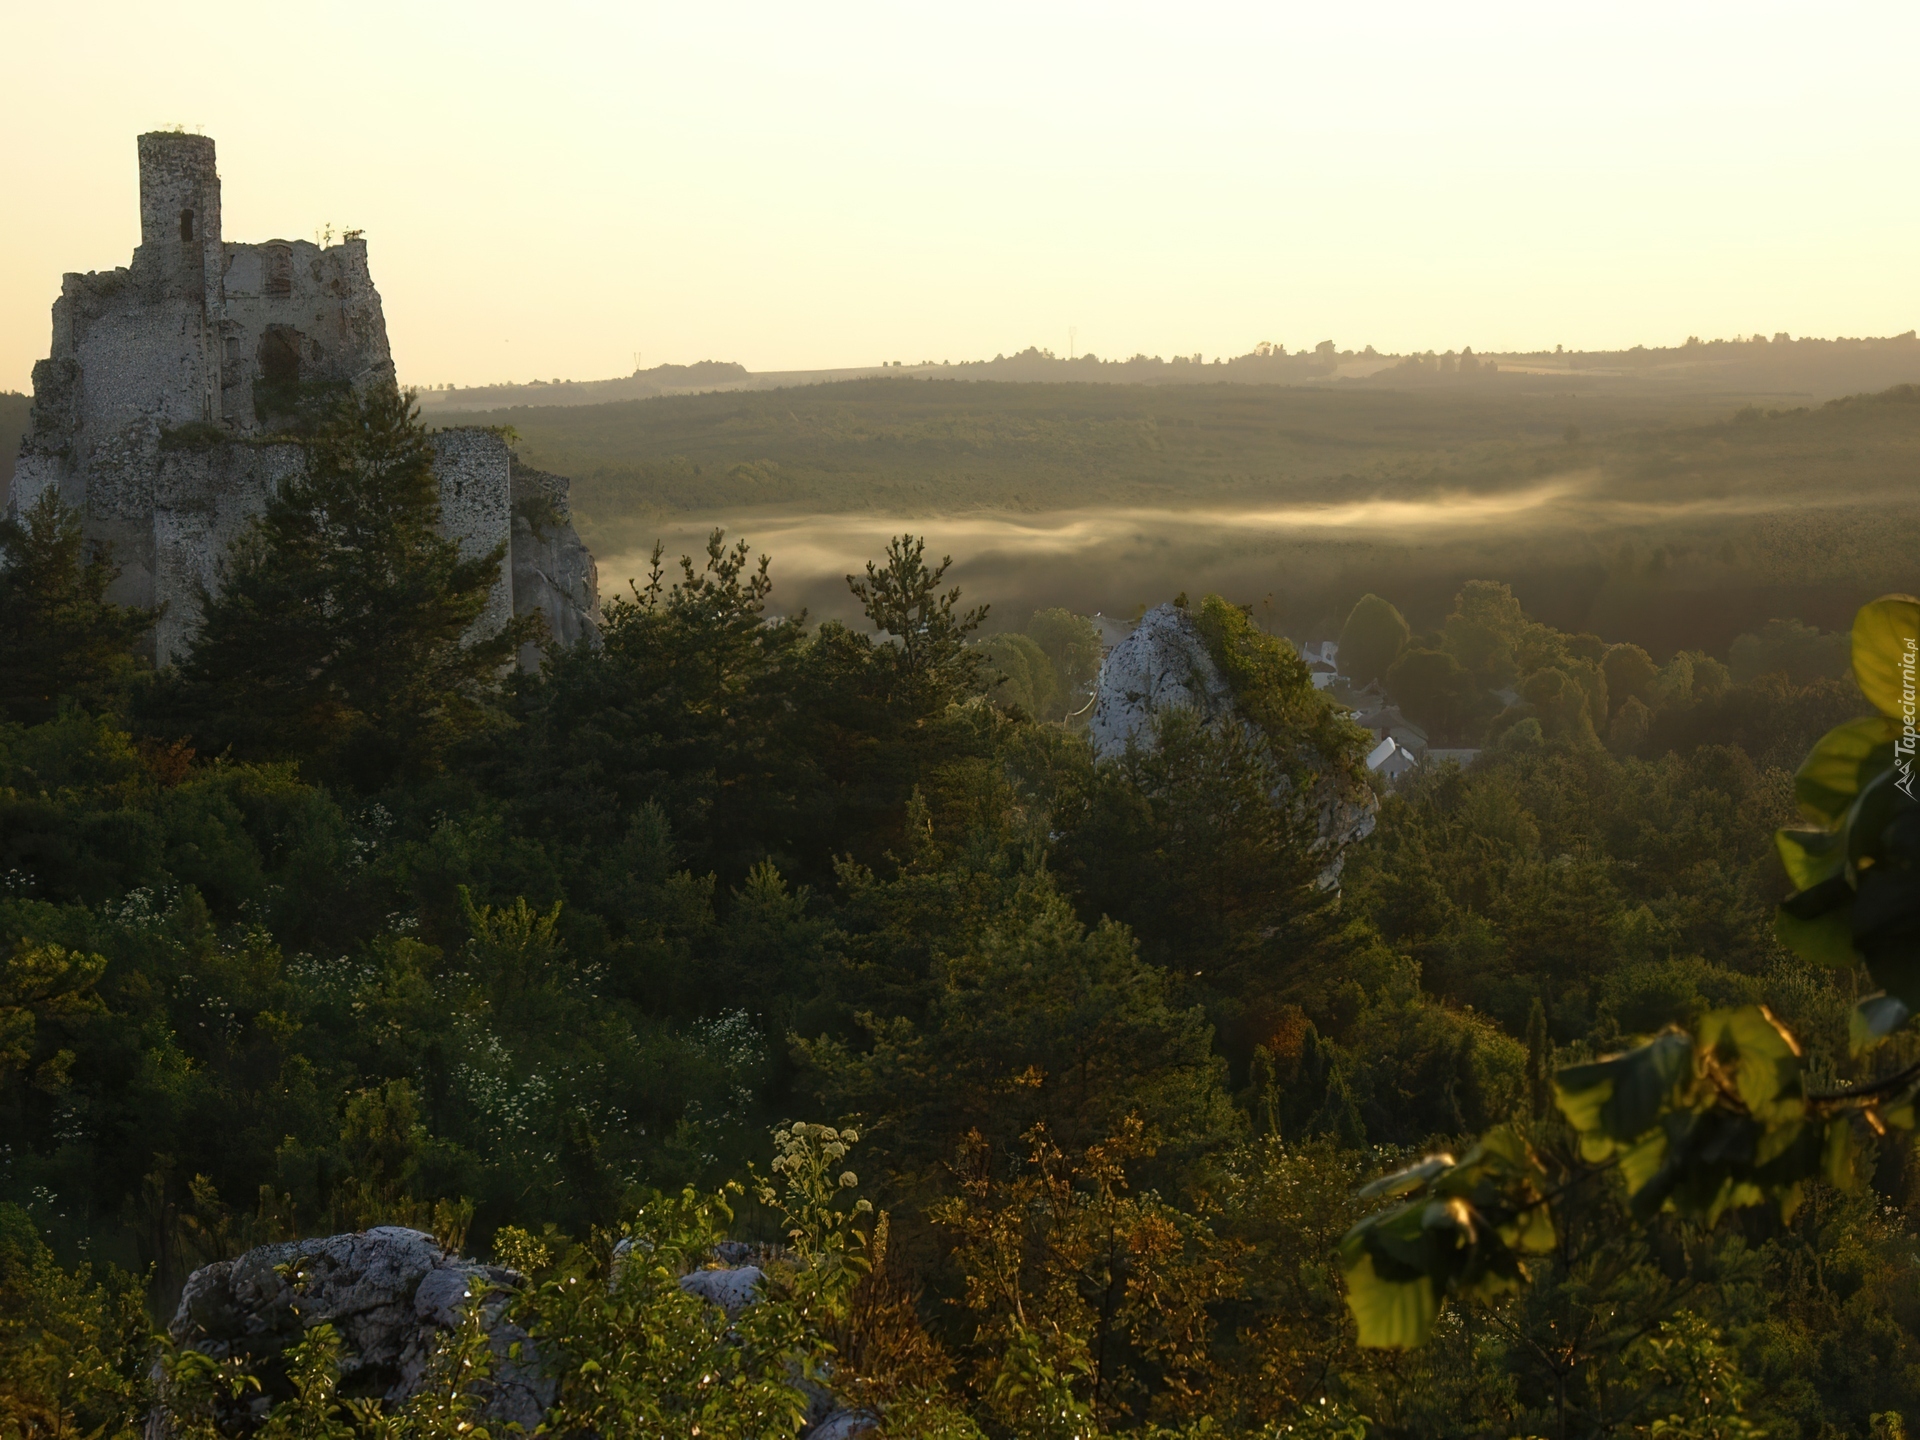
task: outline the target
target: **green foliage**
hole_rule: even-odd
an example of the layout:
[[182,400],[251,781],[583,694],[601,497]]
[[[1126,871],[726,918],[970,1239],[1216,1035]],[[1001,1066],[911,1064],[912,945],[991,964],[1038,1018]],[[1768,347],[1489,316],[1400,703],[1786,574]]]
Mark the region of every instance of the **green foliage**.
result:
[[1730,676],[1735,683],[1751,683],[1763,675],[1779,673],[1800,684],[1845,676],[1850,657],[1850,640],[1845,633],[1826,634],[1796,620],[1771,619],[1759,631],[1742,634],[1733,641],[1729,653]]
[[1041,1126],[1023,1136],[1024,1163],[1009,1168],[995,1146],[976,1133],[969,1136],[956,1154],[958,1192],[932,1207],[928,1217],[954,1237],[955,1261],[965,1284],[966,1333],[961,1343],[987,1416],[1015,1435],[1084,1436],[1144,1419],[1194,1419],[1213,1327],[1209,1309],[1239,1292],[1231,1254],[1205,1223],[1147,1192],[1132,1193],[1125,1177],[1153,1148],[1135,1119],[1102,1142],[1066,1153]]
[[1775,926],[1784,944],[1827,964],[1849,965],[1862,960],[1875,983],[1911,1011],[1920,1005],[1920,808],[1913,795],[1916,665],[1920,665],[1920,601],[1890,595],[1861,608],[1853,629],[1853,670],[1857,685],[1879,714],[1834,728],[1813,747],[1795,777],[1795,794],[1803,817],[1816,828],[1781,830],[1775,838],[1781,861],[1797,891],[1779,907]]
[[798,1433],[807,1403],[793,1382],[802,1373],[789,1367],[818,1351],[800,1306],[773,1302],[750,1306],[735,1320],[678,1286],[678,1276],[699,1265],[732,1216],[724,1194],[704,1198],[689,1189],[676,1197],[652,1196],[620,1238],[626,1242],[611,1267],[587,1247],[575,1247],[559,1259],[525,1298],[523,1313],[546,1366],[559,1380],[559,1393],[550,1424],[562,1432],[632,1435],[694,1432],[740,1440]]
[[1482,689],[1455,655],[1439,650],[1413,647],[1400,654],[1383,676],[1385,687],[1411,721],[1422,726],[1434,740],[1461,738],[1471,733],[1476,719],[1483,719],[1486,708]]
[[111,1268],[98,1280],[90,1264],[70,1273],[57,1264],[25,1212],[12,1204],[0,1203],[0,1433],[29,1437],[101,1436],[105,1440],[128,1440],[140,1432],[151,1331],[136,1278]]
[[1237,1067],[1244,1064],[1289,993],[1326,947],[1337,946],[1334,896],[1317,884],[1331,857],[1320,847],[1315,810],[1274,798],[1292,792],[1292,777],[1266,736],[1242,726],[1216,731],[1177,711],[1160,723],[1156,742],[1086,776],[1063,795],[1058,814],[1066,822],[1055,861],[1081,899],[1083,917],[1111,916],[1128,924],[1148,960],[1204,1003]]
[[1508,585],[1485,581],[1470,581],[1461,589],[1444,627],[1444,647],[1469,673],[1489,688],[1505,684],[1517,676],[1521,650],[1529,636],[1528,622]]
[[1108,921],[1089,931],[1044,875],[1019,882],[1001,912],[940,960],[923,1020],[864,1012],[858,1017],[869,1038],[863,1051],[831,1037],[801,1042],[798,1049],[828,1110],[863,1116],[865,1133],[903,1180],[922,1175],[971,1133],[1007,1148],[1038,1124],[1067,1149],[1078,1150],[1113,1132],[1128,1115],[1140,1115],[1158,1143],[1190,1151],[1217,1141],[1235,1128],[1202,1012],[1172,1005],[1165,973],[1139,959],[1127,931]]
[[[1575,1182],[1616,1168],[1626,1200],[1641,1221],[1667,1210],[1709,1227],[1730,1210],[1765,1205],[1783,1224],[1791,1221],[1815,1181],[1846,1191],[1861,1189],[1874,1168],[1874,1138],[1913,1127],[1920,1065],[1833,1091],[1813,1091],[1801,1045],[1765,1006],[1749,1005],[1706,1012],[1687,1030],[1671,1027],[1635,1049],[1558,1071],[1554,1097],[1578,1143]],[[1803,814],[1823,829],[1779,832],[1779,852],[1798,893],[1781,907],[1780,937],[1815,959],[1844,965],[1859,959],[1888,992],[1869,999],[1854,1010],[1848,1047],[1857,1057],[1885,1041],[1911,1012],[1903,939],[1920,895],[1904,846],[1904,822],[1920,811],[1904,794],[1896,735],[1911,732],[1920,602],[1888,596],[1863,608],[1854,628],[1855,678],[1882,715],[1839,728],[1815,745],[1793,787]],[[1365,1345],[1404,1346],[1425,1343],[1449,1292],[1472,1297],[1490,1282],[1511,1284],[1522,1275],[1516,1259],[1494,1252],[1505,1268],[1478,1267],[1485,1226],[1419,1250],[1440,1213],[1430,1204],[1415,1227],[1408,1205],[1367,1217],[1342,1242],[1351,1304]],[[1687,1376],[1699,1387],[1705,1433],[1753,1433],[1739,1414],[1742,1385],[1719,1380],[1715,1346],[1697,1326],[1652,1343],[1656,1367],[1684,1353]],[[1535,1177],[1508,1174],[1492,1193],[1512,1214],[1543,1201]],[[1449,1173],[1450,1157],[1434,1157],[1378,1187],[1423,1186]],[[1687,1431],[1691,1424],[1675,1414],[1660,1427]],[[1846,913],[1851,906],[1866,911],[1865,926]],[[1401,1268],[1381,1275],[1383,1259]]]
[[[1649,1432],[1673,1440],[1759,1440],[1766,1432],[1743,1413],[1752,1387],[1719,1335],[1697,1315],[1688,1315],[1663,1322],[1637,1349],[1636,1359],[1646,1366],[1659,1391]],[[1671,1407],[1666,1415],[1657,1414],[1659,1409]]]
[[282,487],[235,551],[219,593],[203,597],[201,627],[177,680],[156,699],[155,720],[178,728],[204,752],[300,760],[321,775],[369,790],[438,768],[451,747],[496,723],[501,670],[531,633],[527,622],[513,619],[496,633],[469,638],[501,576],[502,549],[462,558],[458,542],[442,537],[432,446],[407,397],[377,389],[347,398],[308,442],[304,473]]
[[1015,707],[1036,720],[1059,720],[1086,710],[1104,653],[1099,636],[1090,620],[1061,608],[1036,611],[1025,633],[1004,632],[984,638],[974,648],[983,661],[989,700],[1004,707]]
[[51,719],[63,698],[92,710],[119,703],[137,667],[131,652],[153,624],[155,612],[113,604],[103,598],[119,573],[107,547],[89,547],[83,539],[81,513],[62,504],[57,489],[50,487],[17,518],[0,517],[0,718],[31,725]]
[[[72,706],[0,732],[1,1247],[37,1258],[1,1273],[0,1392],[51,1433],[119,1433],[145,1420],[153,1315],[168,1315],[188,1270],[267,1241],[396,1220],[519,1269],[523,1288],[471,1306],[416,1404],[390,1408],[348,1391],[336,1340],[313,1331],[270,1373],[163,1347],[158,1375],[184,1435],[244,1422],[282,1435],[475,1433],[471,1377],[497,1364],[480,1319],[512,1305],[562,1388],[555,1433],[789,1434],[823,1393],[879,1413],[895,1435],[1339,1435],[1864,1434],[1920,1402],[1920,1330],[1910,1300],[1916,1173],[1902,1138],[1919,1054],[1898,985],[1856,1007],[1851,975],[1799,963],[1769,927],[1781,879],[1767,842],[1795,805],[1788,765],[1860,703],[1851,685],[1772,672],[1741,685],[1697,650],[1636,670],[1617,645],[1539,624],[1499,585],[1462,589],[1451,630],[1412,643],[1387,678],[1433,669],[1437,710],[1484,754],[1401,782],[1332,886],[1322,807],[1360,796],[1359,737],[1282,642],[1215,597],[1196,617],[1249,725],[1162,716],[1152,746],[1100,763],[1075,731],[981,703],[966,608],[910,541],[858,580],[871,626],[770,619],[771,564],[723,536],[610,606],[604,646],[567,649],[485,699],[486,721],[426,762],[351,773],[346,752],[216,760]],[[1802,890],[1840,878],[1857,910],[1902,863],[1899,807],[1877,812],[1875,752],[1835,740],[1804,780],[1821,822],[1777,852]],[[722,1237],[754,1246],[761,1302],[732,1320],[679,1286]],[[1026,635],[1068,695],[1098,651],[1086,622],[1051,615]],[[1884,639],[1863,641],[1862,686],[1900,702]],[[1876,952],[1894,976],[1903,890],[1894,886]],[[1355,1197],[1367,1174],[1413,1167],[1405,1193]]]
[[1410,1197],[1358,1223],[1341,1242],[1340,1252],[1361,1345],[1406,1348],[1423,1343],[1430,1334],[1442,1300],[1450,1293],[1487,1299],[1526,1279],[1526,1256],[1551,1251],[1556,1237],[1542,1185],[1543,1173],[1521,1137],[1510,1129],[1495,1129],[1457,1163],[1451,1155],[1435,1155],[1362,1188],[1360,1198]]
[[1029,621],[1026,632],[1039,646],[1051,663],[1059,686],[1064,711],[1078,711],[1085,703],[1097,679],[1103,656],[1103,648],[1099,634],[1090,619],[1060,608],[1037,609]]
[[898,685],[909,690],[932,689],[936,694],[966,682],[973,674],[973,658],[964,646],[965,638],[986,619],[987,606],[959,609],[960,589],[939,590],[952,557],[944,557],[938,566],[926,566],[924,538],[903,535],[889,542],[884,565],[868,562],[864,579],[848,575],[848,587],[875,628],[892,639]]
[[1060,713],[1060,684],[1052,662],[1038,643],[1028,636],[1014,632],[1005,632],[983,640],[976,648],[984,660],[988,678],[988,695],[996,704],[1013,707],[1036,719],[1052,719]]
[[1788,1219],[1801,1202],[1803,1185],[1819,1174],[1846,1188],[1853,1184],[1851,1130],[1809,1105],[1798,1045],[1764,1007],[1750,1006],[1703,1016],[1696,1038],[1675,1030],[1619,1057],[1562,1070],[1555,1079],[1556,1099],[1579,1139],[1583,1161],[1618,1163],[1630,1205],[1642,1217],[1664,1207],[1712,1225],[1728,1209],[1767,1203]]
[[762,1182],[757,1189],[760,1202],[779,1211],[792,1254],[801,1267],[815,1273],[808,1277],[839,1291],[851,1288],[848,1276],[864,1273],[871,1268],[865,1259],[866,1235],[853,1226],[854,1217],[872,1212],[871,1202],[846,1195],[858,1186],[857,1174],[842,1163],[860,1137],[858,1130],[798,1122],[775,1129],[772,1171],[781,1183]]
[[1399,610],[1376,595],[1370,593],[1361,597],[1348,616],[1338,638],[1340,671],[1360,687],[1383,679],[1408,645],[1411,632]]
[[44,1050],[37,1025],[42,1017],[73,1019],[102,1008],[93,988],[107,965],[102,956],[73,954],[58,946],[22,941],[0,963],[0,1085],[10,1081],[15,1072],[29,1073],[43,1086],[62,1086],[73,1061],[73,1052],[62,1050],[35,1063]]
[[1616,710],[1630,701],[1638,701],[1644,708],[1653,699],[1655,683],[1661,670],[1640,646],[1629,644],[1618,644],[1608,647],[1603,663],[1611,704]]
[[1204,599],[1195,623],[1232,691],[1238,712],[1255,726],[1280,769],[1301,789],[1324,779],[1336,785],[1353,780],[1367,748],[1366,737],[1325,694],[1314,687],[1304,661],[1290,644],[1257,628],[1246,610],[1211,594]]

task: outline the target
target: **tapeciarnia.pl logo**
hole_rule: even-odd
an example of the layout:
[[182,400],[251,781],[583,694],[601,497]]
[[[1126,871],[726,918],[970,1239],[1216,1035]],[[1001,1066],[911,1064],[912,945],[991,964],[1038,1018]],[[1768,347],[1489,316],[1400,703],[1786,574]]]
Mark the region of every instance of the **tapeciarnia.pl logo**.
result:
[[1895,746],[1895,766],[1899,773],[1896,785],[1909,800],[1915,800],[1914,757],[1920,734],[1916,729],[1916,671],[1920,656],[1917,652],[1920,641],[1910,635],[1904,638],[1904,649],[1900,666],[1902,679],[1901,702],[1902,731]]

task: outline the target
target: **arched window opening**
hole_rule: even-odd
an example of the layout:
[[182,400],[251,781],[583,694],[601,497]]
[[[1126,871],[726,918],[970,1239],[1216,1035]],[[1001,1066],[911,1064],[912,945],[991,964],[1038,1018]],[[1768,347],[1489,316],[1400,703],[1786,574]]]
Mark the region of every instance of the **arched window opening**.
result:
[[268,385],[279,387],[297,383],[300,378],[300,338],[298,332],[288,327],[276,325],[268,327],[260,342],[257,356],[262,378]]
[[180,212],[180,237],[183,242],[191,242],[195,239],[194,224],[195,220],[194,213],[191,209],[185,209]]

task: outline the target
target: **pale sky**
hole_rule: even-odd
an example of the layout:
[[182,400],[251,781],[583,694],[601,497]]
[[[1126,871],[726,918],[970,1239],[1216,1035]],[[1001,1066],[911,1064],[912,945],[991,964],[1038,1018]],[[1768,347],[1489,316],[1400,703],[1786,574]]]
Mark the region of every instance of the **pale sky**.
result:
[[63,271],[124,266],[138,237],[135,134],[179,124],[217,139],[228,239],[309,238],[324,224],[365,230],[401,378],[416,385],[607,377],[664,361],[737,360],[756,370],[989,357],[1031,344],[1103,354],[1242,353],[1258,341],[1404,349],[1594,348],[1749,333],[1890,335],[1920,323],[1920,184],[1915,184],[1920,7],[1904,4],[1178,3],[703,4],[461,3],[153,4],[4,0],[0,94],[0,388],[26,389]]

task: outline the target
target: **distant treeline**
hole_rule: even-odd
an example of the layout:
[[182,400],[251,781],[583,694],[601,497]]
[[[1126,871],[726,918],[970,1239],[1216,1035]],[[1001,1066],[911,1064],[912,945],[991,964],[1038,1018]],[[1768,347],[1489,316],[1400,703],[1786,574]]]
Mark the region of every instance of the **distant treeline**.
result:
[[1284,344],[1264,340],[1242,355],[1146,355],[1106,358],[1090,353],[1063,356],[1036,346],[987,360],[889,361],[876,366],[753,374],[735,362],[704,361],[688,366],[663,365],[614,379],[581,382],[556,380],[474,387],[429,386],[422,400],[428,413],[506,406],[584,405],[710,390],[760,390],[887,376],[1023,382],[1177,385],[1212,383],[1297,385],[1332,382],[1401,388],[1439,381],[1500,381],[1507,386],[1584,383],[1684,391],[1739,389],[1806,392],[1819,398],[1920,380],[1920,338],[1911,330],[1891,337],[1794,338],[1785,332],[1706,340],[1691,336],[1679,346],[1581,352],[1564,349],[1478,353],[1470,346],[1402,354],[1340,347],[1331,339],[1293,352]]

